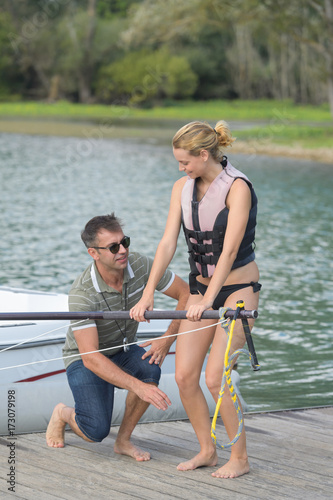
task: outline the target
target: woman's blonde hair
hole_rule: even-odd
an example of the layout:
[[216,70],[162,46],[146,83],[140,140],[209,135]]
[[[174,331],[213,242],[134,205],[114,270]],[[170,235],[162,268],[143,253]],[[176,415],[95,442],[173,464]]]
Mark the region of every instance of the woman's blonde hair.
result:
[[236,139],[232,137],[232,135],[228,125],[225,121],[221,120],[217,122],[214,128],[206,122],[194,121],[184,126],[177,132],[173,138],[172,144],[175,149],[184,149],[194,156],[199,156],[202,150],[207,150],[216,161],[222,161],[223,155],[224,154],[223,149],[231,145]]

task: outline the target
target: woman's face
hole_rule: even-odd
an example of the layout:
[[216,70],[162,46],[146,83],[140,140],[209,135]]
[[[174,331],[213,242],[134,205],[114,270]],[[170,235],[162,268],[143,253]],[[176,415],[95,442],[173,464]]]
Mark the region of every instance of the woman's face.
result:
[[201,176],[205,168],[205,162],[203,152],[198,156],[191,155],[188,151],[180,148],[173,148],[173,153],[175,158],[179,165],[179,170],[184,172],[191,178],[196,178]]

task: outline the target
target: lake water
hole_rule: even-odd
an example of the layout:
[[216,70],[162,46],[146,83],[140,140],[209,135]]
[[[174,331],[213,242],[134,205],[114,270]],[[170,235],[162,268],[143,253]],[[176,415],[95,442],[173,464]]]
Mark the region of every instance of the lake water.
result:
[[[80,238],[80,231],[92,216],[114,212],[125,221],[125,234],[132,236],[131,248],[153,256],[165,224],[172,184],[180,175],[170,147],[147,142],[143,144],[138,141],[65,138],[2,134],[0,138],[1,231],[0,252],[1,260],[0,285],[67,293],[73,280],[90,262]],[[332,289],[332,216],[333,166],[305,161],[251,155],[228,155],[233,164],[249,176],[255,187],[259,202],[256,255],[261,274],[262,289],[258,320],[252,334],[262,371],[251,372],[248,360],[241,358],[239,365],[242,393],[251,411],[308,407],[333,403]],[[171,268],[186,280],[188,275],[187,253],[182,235]],[[155,307],[172,308],[173,302],[158,294]]]

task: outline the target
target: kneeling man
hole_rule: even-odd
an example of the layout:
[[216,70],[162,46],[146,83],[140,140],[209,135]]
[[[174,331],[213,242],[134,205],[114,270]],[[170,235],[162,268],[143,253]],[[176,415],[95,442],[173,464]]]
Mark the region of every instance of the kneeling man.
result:
[[[79,322],[71,321],[63,351],[64,360],[68,381],[73,394],[75,404],[74,408],[59,403],[54,410],[46,432],[46,440],[49,447],[63,448],[66,423],[77,435],[90,442],[100,442],[109,434],[112,416],[115,386],[128,390],[124,416],[114,446],[114,452],[131,456],[138,461],[150,460],[150,454],[134,446],[130,439],[135,426],[150,404],[161,410],[166,410],[171,403],[167,395],[158,388],[161,372],[160,367],[175,338],[162,338],[141,345],[146,346],[152,344],[149,351],[138,345],[126,345],[135,341],[138,324],[135,320],[96,320],[88,319]],[[120,220],[114,214],[94,217],[87,223],[81,237],[93,261],[74,282],[69,294],[69,311],[111,311],[128,310],[138,302],[146,285],[152,265],[152,259],[135,252],[129,253],[130,238],[124,235]],[[177,300],[177,309],[184,310],[189,293],[188,285],[168,269],[161,279],[157,288],[161,292]],[[175,319],[170,325],[164,336],[177,333],[180,321]]]

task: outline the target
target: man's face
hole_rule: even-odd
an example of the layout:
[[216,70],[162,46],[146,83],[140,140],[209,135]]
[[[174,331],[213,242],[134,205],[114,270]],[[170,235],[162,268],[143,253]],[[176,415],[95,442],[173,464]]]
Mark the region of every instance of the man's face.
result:
[[[103,266],[106,270],[110,271],[115,270],[122,270],[127,267],[129,248],[125,249],[124,246],[119,243],[124,239],[124,234],[122,231],[116,232],[111,232],[105,229],[103,229],[98,232],[96,246],[101,247],[108,247],[104,249],[95,249],[93,248],[89,249],[90,255],[95,259],[98,264]],[[115,255],[108,249],[112,244],[120,244],[120,246],[118,251]]]

